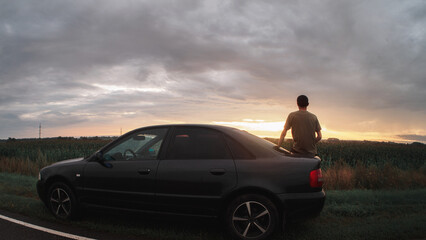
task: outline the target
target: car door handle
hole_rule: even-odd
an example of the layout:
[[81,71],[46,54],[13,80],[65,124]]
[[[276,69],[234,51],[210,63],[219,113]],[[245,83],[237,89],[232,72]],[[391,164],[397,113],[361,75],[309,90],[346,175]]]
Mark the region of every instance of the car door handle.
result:
[[138,170],[138,173],[142,175],[148,175],[151,171],[151,169],[147,168],[148,169],[144,169]]
[[214,175],[224,175],[226,172],[226,170],[222,168],[213,168],[215,169],[210,169],[210,173]]

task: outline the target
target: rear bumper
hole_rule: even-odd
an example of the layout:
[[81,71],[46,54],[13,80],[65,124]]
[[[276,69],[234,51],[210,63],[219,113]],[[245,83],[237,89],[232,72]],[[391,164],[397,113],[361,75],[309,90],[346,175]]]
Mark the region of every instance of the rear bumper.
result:
[[286,217],[290,220],[298,220],[315,217],[319,215],[323,208],[325,201],[326,194],[323,190],[319,192],[307,193],[295,193],[277,194],[284,206],[285,212]]

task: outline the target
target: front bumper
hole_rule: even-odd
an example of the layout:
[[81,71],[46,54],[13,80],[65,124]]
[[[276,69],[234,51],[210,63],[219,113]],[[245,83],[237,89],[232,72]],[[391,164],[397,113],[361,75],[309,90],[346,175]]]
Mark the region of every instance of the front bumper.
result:
[[46,192],[45,186],[44,182],[43,182],[40,180],[38,180],[36,185],[37,191],[39,198],[43,201],[45,205],[47,205]]

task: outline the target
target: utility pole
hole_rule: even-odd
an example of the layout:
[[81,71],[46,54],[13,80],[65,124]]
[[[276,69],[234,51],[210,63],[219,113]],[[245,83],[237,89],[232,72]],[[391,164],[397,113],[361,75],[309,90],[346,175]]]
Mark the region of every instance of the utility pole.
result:
[[41,139],[41,122],[39,125],[39,139]]

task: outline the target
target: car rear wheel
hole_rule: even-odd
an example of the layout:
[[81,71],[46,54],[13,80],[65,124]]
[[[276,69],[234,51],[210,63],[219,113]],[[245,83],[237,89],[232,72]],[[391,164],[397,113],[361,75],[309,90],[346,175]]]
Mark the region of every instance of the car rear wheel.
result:
[[68,185],[61,182],[57,182],[52,185],[49,189],[47,201],[48,201],[50,211],[54,214],[55,217],[62,219],[74,219],[77,215],[77,204],[76,200],[75,195]]
[[246,194],[238,197],[232,201],[228,208],[225,216],[226,220],[226,226],[229,232],[234,238],[246,240],[250,239],[253,240],[259,240],[269,238],[274,232],[278,222],[278,216],[277,209],[273,203],[267,198],[261,195],[253,194]]

